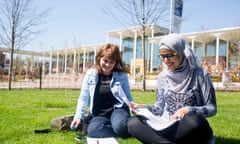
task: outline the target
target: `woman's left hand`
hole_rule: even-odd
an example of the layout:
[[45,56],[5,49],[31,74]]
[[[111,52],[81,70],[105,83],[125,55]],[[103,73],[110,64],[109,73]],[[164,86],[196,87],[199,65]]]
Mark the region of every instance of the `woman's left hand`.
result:
[[182,119],[189,111],[190,110],[186,107],[183,107],[181,108],[174,113],[170,118],[170,120],[178,119]]

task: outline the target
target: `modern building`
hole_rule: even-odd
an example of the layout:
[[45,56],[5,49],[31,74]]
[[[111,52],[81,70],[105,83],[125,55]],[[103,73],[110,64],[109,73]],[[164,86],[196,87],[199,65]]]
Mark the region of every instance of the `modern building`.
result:
[[[188,42],[190,47],[194,50],[199,62],[203,68],[207,69],[211,76],[220,76],[226,70],[232,70],[232,73],[239,77],[240,69],[240,27],[230,27],[232,28],[227,28],[189,33],[182,33],[182,34]],[[125,62],[130,65],[131,69],[131,74],[135,75],[139,71],[141,74],[143,68],[142,64],[143,60],[142,61],[141,35],[140,31],[141,27],[125,29],[108,32],[106,33],[107,37],[111,37],[115,38],[119,40],[119,44],[123,51],[124,51],[123,56]],[[161,39],[164,35],[168,34],[168,29],[156,25],[148,26],[146,34],[147,38],[146,45],[146,60],[147,65],[145,70],[150,73],[154,72],[159,69],[161,63],[157,56],[158,52],[158,45]]]
[[[240,27],[230,27],[232,28],[227,28],[188,33],[182,33],[195,53],[202,67],[206,68],[212,76],[220,76],[224,70],[233,70],[233,74],[239,77],[240,69]],[[53,73],[57,74],[62,73],[71,73],[73,74],[85,72],[87,68],[91,67],[95,62],[94,56],[102,44],[97,45],[83,46],[76,48],[65,48],[57,50],[53,50],[42,52],[16,51],[16,55],[29,55],[31,58],[31,63],[27,64],[32,68],[35,67],[39,67],[39,63],[43,66],[45,73],[50,75]],[[106,42],[118,44],[122,53],[123,59],[126,64],[130,66],[131,72],[131,76],[135,77],[142,74],[143,70],[142,47],[142,39],[141,26],[137,26],[128,28],[110,31],[105,33],[106,37]],[[169,29],[156,25],[147,25],[145,34],[146,38],[145,45],[145,60],[146,66],[145,68],[147,73],[153,73],[158,72],[162,62],[157,58],[158,50],[158,44],[163,36],[169,33]],[[9,53],[11,50],[4,48],[0,48],[0,53]]]
[[[235,72],[238,76],[240,72],[240,27],[230,27],[232,28],[227,28],[197,32],[189,33],[184,33],[182,34],[189,43],[190,46],[194,51],[202,67],[207,69],[212,76],[217,76],[221,75],[223,71],[227,70],[231,70],[234,75]],[[156,37],[150,40],[153,43],[158,44],[161,38],[162,37]]]

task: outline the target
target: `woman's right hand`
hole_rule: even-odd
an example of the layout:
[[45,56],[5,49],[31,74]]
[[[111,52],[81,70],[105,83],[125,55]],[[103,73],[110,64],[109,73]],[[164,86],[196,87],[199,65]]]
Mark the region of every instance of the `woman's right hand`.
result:
[[144,105],[143,104],[139,104],[134,102],[130,102],[130,105],[132,109],[140,108],[144,108]]
[[81,121],[80,119],[75,119],[77,120],[73,120],[70,126],[71,130],[76,130],[79,125],[80,125]]

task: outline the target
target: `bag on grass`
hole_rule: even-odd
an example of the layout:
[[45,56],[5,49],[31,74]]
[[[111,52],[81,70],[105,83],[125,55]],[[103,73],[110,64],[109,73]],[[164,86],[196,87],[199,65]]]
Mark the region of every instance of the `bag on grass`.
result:
[[71,123],[73,120],[74,115],[65,115],[67,116],[62,116],[55,118],[50,121],[50,124],[51,128],[56,130],[63,131],[68,131],[72,130],[70,128]]
[[[56,130],[63,131],[69,131],[71,130],[70,126],[72,121],[73,121],[74,115],[65,115],[67,116],[62,116],[55,118],[50,121],[51,128]],[[85,114],[85,117],[83,122],[81,122],[77,129],[77,131],[78,131],[82,132],[86,134],[87,132],[87,127],[89,122],[91,118],[88,114]]]

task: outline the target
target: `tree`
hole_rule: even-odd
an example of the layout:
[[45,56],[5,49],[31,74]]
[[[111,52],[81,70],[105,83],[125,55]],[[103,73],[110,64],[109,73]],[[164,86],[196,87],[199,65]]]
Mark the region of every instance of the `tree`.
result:
[[167,21],[170,21],[165,19],[168,14],[169,10],[170,3],[169,5],[169,0],[117,0],[113,0],[113,5],[112,3],[113,8],[104,8],[103,11],[124,26],[129,27],[130,25],[139,26],[142,28],[136,30],[141,34],[142,51],[143,75],[142,73],[143,81],[143,91],[147,90],[146,89],[145,78],[146,69],[145,54],[145,50],[146,33],[151,27],[148,26],[159,23],[163,24]]
[[13,58],[14,52],[16,49],[20,49],[24,47],[28,44],[38,35],[43,32],[43,29],[40,29],[39,26],[44,23],[48,15],[49,11],[50,10],[39,11],[35,8],[31,6],[33,6],[31,2],[33,2],[30,0],[1,0],[0,5],[0,11],[1,15],[0,20],[0,45],[11,49],[10,59],[9,76],[9,90],[11,90],[11,86],[13,73]]

